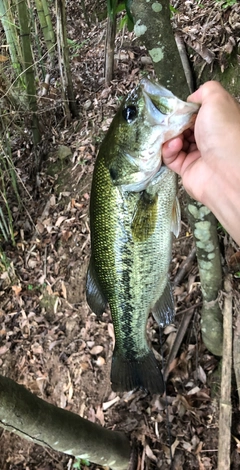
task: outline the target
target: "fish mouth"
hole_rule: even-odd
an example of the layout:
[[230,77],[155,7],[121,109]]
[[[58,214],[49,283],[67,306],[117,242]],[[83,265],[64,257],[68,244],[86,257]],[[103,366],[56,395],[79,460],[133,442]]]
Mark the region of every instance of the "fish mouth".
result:
[[152,82],[147,79],[142,79],[140,83],[144,97],[148,115],[149,121],[151,125],[163,125],[167,126],[172,125],[176,125],[177,132],[179,133],[194,124],[200,105],[198,104],[183,101],[178,98],[169,90],[158,84]]

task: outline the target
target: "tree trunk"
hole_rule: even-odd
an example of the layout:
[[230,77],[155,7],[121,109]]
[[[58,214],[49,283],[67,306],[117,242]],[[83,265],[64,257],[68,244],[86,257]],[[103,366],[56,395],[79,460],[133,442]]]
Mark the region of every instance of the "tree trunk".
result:
[[114,53],[115,47],[116,25],[116,14],[110,14],[108,15],[107,24],[106,41],[105,50],[105,85],[108,86],[113,78],[114,68]]
[[192,229],[196,245],[196,251],[197,255],[203,300],[203,305],[201,313],[201,330],[204,343],[209,350],[214,354],[218,356],[222,355],[223,330],[222,319],[222,315],[218,300],[219,292],[222,287],[222,269],[221,265],[217,229],[217,220],[207,207],[187,196],[188,219]]
[[180,57],[178,53],[171,25],[170,20],[170,13],[169,0],[163,0],[160,2],[148,2],[145,0],[133,0],[131,4],[131,11],[134,21],[134,32],[139,39],[146,47],[153,62],[155,71],[160,83],[182,99],[186,99],[189,93],[188,87],[185,76]]
[[122,433],[108,430],[83,418],[71,412],[64,410],[44,401],[10,379],[6,377],[0,376],[0,426],[7,430],[44,447],[47,447],[81,459],[87,459],[100,465],[109,467],[113,470],[124,470],[128,467],[128,463],[130,458],[130,446],[128,438]]

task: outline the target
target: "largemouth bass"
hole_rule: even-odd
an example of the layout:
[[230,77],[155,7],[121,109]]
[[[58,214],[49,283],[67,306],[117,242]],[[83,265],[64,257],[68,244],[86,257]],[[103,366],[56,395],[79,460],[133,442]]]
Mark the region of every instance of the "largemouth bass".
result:
[[165,141],[177,135],[190,126],[198,109],[198,105],[183,102],[162,86],[143,79],[138,86],[127,96],[113,120],[100,148],[93,175],[90,204],[91,256],[87,278],[87,302],[95,314],[101,315],[109,303],[115,332],[115,348],[113,354],[111,375],[112,389],[116,391],[127,391],[139,387],[146,389],[153,393],[163,393],[164,388],[162,374],[154,355],[147,342],[146,335],[146,322],[151,311],[160,326],[164,326],[172,321],[174,314],[174,303],[168,276],[169,265],[171,259],[172,233],[179,234],[180,214],[178,202],[176,197],[177,183],[176,175],[161,163],[161,147]]

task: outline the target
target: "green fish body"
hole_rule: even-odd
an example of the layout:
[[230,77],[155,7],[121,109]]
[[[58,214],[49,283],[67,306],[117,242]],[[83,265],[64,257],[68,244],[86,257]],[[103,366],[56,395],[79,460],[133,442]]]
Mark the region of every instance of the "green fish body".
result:
[[92,183],[90,206],[91,245],[92,250],[87,279],[87,300],[91,309],[98,315],[102,314],[108,303],[111,311],[115,334],[115,348],[113,354],[111,375],[112,387],[114,391],[125,391],[140,387],[148,390],[152,393],[163,393],[164,389],[162,374],[154,355],[147,342],[146,335],[146,322],[151,311],[160,325],[164,326],[172,321],[174,314],[173,298],[168,278],[168,271],[171,258],[172,232],[179,233],[180,215],[176,194],[177,188],[176,175],[161,163],[161,147],[163,142],[181,132],[190,125],[193,114],[197,112],[197,106],[189,103],[184,103],[162,87],[143,79],[138,88],[127,96],[116,115],[102,144],[95,165]]

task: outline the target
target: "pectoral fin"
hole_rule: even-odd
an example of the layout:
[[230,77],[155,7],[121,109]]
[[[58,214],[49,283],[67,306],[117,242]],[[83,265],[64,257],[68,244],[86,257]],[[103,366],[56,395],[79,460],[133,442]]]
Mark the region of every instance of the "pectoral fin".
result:
[[172,221],[171,230],[176,237],[178,237],[181,229],[181,210],[179,201],[177,197],[176,197],[172,212]]
[[90,261],[87,274],[86,289],[86,296],[87,302],[92,311],[98,316],[101,316],[102,314],[105,310],[107,306],[107,301],[103,293],[98,279],[94,268],[94,264],[92,259],[91,257]]
[[157,211],[158,193],[153,197],[149,196],[147,192],[143,191],[137,203],[132,222],[131,226],[133,239],[140,242],[148,239],[152,234],[154,232],[158,214]]
[[170,281],[168,281],[165,288],[163,293],[159,299],[158,299],[153,308],[152,313],[155,319],[159,326],[163,328],[164,327],[173,322],[175,313],[174,304],[174,302]]

